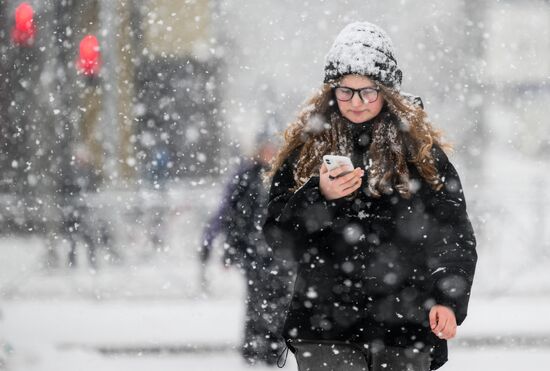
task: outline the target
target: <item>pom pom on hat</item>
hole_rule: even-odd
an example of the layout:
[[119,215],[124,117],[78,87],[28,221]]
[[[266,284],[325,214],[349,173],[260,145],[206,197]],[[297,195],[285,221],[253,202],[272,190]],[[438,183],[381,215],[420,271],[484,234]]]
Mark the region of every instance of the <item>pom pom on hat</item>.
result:
[[398,68],[394,53],[393,43],[386,32],[376,25],[366,22],[356,22],[348,25],[339,33],[326,57],[324,83],[330,83],[347,74],[359,74],[370,78],[388,87],[399,91],[402,79],[402,71]]

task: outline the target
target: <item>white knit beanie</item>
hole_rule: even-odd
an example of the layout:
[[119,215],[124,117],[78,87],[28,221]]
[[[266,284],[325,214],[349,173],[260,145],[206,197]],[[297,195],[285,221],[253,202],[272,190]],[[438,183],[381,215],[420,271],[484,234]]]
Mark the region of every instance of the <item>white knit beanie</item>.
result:
[[402,79],[402,71],[398,68],[394,53],[393,43],[386,32],[376,25],[366,22],[356,22],[348,25],[339,33],[326,57],[324,83],[330,83],[347,74],[357,74],[365,76],[399,92]]

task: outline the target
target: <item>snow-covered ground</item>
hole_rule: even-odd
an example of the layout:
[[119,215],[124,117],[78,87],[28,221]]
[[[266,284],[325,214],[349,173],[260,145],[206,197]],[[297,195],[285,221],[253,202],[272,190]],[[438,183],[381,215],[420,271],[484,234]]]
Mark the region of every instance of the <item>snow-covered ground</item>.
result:
[[[243,312],[244,283],[238,271],[222,268],[217,262],[216,255],[206,271],[209,291],[202,290],[201,275],[194,249],[162,253],[154,251],[144,252],[142,258],[133,260],[130,265],[103,263],[97,271],[90,271],[83,260],[77,269],[62,268],[48,269],[42,264],[45,254],[44,241],[38,238],[7,238],[0,241],[3,258],[0,262],[0,340],[6,369],[15,371],[30,370],[51,371],[66,370],[245,370],[250,368],[240,358],[237,349],[241,339]],[[457,338],[450,343],[450,361],[442,370],[546,370],[550,360],[550,297],[531,293],[522,296],[518,290],[506,294],[490,295],[491,291],[474,290],[470,305],[469,317],[461,328]],[[285,369],[297,370],[291,353]],[[480,269],[491,261],[481,254]],[[267,370],[268,366],[255,366],[258,371]],[[486,285],[479,282],[480,289]]]
[[[0,333],[7,342],[3,347],[11,349],[8,358],[8,370],[176,370],[242,370],[248,368],[241,360],[236,350],[240,341],[243,307],[241,297],[231,299],[147,300],[114,300],[102,301],[86,299],[17,300],[2,302],[3,319],[0,323]],[[459,330],[458,338],[450,342],[450,360],[444,370],[521,370],[546,371],[550,360],[550,320],[546,314],[550,311],[550,298],[520,300],[516,297],[493,299],[473,297],[471,305],[470,316]],[[286,369],[296,370],[294,358],[289,354]],[[257,370],[268,369],[260,366]]]
[[[241,361],[235,352],[222,352],[210,355],[156,356],[106,357],[83,351],[74,351],[64,355],[51,355],[47,364],[37,365],[39,361],[38,357],[21,363],[15,363],[13,369],[33,371],[38,370],[42,371],[77,370],[87,371],[91,370],[114,371],[128,370],[137,371],[150,371],[157,370],[170,371],[174,370],[199,371],[240,371],[244,370],[265,371],[275,369],[264,366],[249,367]],[[505,371],[515,371],[519,370],[542,371],[547,369],[550,356],[542,350],[519,351],[504,349],[491,349],[487,350],[454,350],[452,360],[440,369],[446,371],[457,371],[461,370],[478,371],[494,370]],[[284,369],[290,371],[297,370],[296,363],[290,353]]]

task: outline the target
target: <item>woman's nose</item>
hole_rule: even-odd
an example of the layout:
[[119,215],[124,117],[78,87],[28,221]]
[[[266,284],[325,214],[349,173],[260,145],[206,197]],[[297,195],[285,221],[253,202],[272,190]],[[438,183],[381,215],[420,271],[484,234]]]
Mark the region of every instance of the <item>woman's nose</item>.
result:
[[357,107],[358,107],[364,104],[361,98],[357,92],[352,98],[351,101],[352,106]]

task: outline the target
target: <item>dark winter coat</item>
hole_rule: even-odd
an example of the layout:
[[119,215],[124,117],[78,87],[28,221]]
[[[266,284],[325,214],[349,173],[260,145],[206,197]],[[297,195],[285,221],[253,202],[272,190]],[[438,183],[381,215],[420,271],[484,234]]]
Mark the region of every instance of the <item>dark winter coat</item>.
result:
[[[433,349],[431,369],[439,368],[447,359],[447,342],[431,333],[428,316],[430,308],[436,303],[453,308],[459,325],[465,318],[477,258],[474,233],[468,217],[460,180],[455,169],[441,149],[434,146],[433,153],[437,168],[444,181],[444,187],[436,192],[423,180],[414,166],[409,166],[411,180],[419,186],[410,199],[405,199],[396,194],[373,198],[361,190],[356,197],[327,201],[319,190],[319,176],[314,176],[295,192],[291,191],[295,184],[293,173],[301,148],[297,148],[282,165],[272,180],[264,233],[269,244],[275,250],[291,247],[298,265],[298,272],[292,300],[285,323],[284,336],[291,351],[292,342],[301,339],[354,341],[359,343],[380,341],[390,346],[418,346],[422,344]],[[366,123],[352,128],[354,143],[352,159],[355,166],[362,166],[371,141],[359,140],[370,136],[370,124]],[[367,183],[367,171],[363,179],[363,188]]]
[[221,233],[225,235],[226,249],[224,253],[224,259],[227,264],[236,264],[245,269],[251,268],[251,264],[256,265],[267,265],[271,260],[272,253],[268,252],[264,237],[261,231],[266,216],[267,206],[267,190],[262,179],[262,174],[265,168],[260,162],[244,160],[228,181],[225,187],[221,205],[209,223],[204,233],[204,241],[202,255],[204,260],[208,259],[213,241],[217,235]]
[[230,182],[232,188],[227,199],[228,204],[227,212],[224,216],[224,221],[226,232],[226,242],[230,247],[229,255],[240,262],[248,264],[253,261],[259,264],[269,257],[265,250],[265,240],[260,230],[265,220],[267,201],[267,191],[261,177],[266,167],[257,162],[245,161]]

